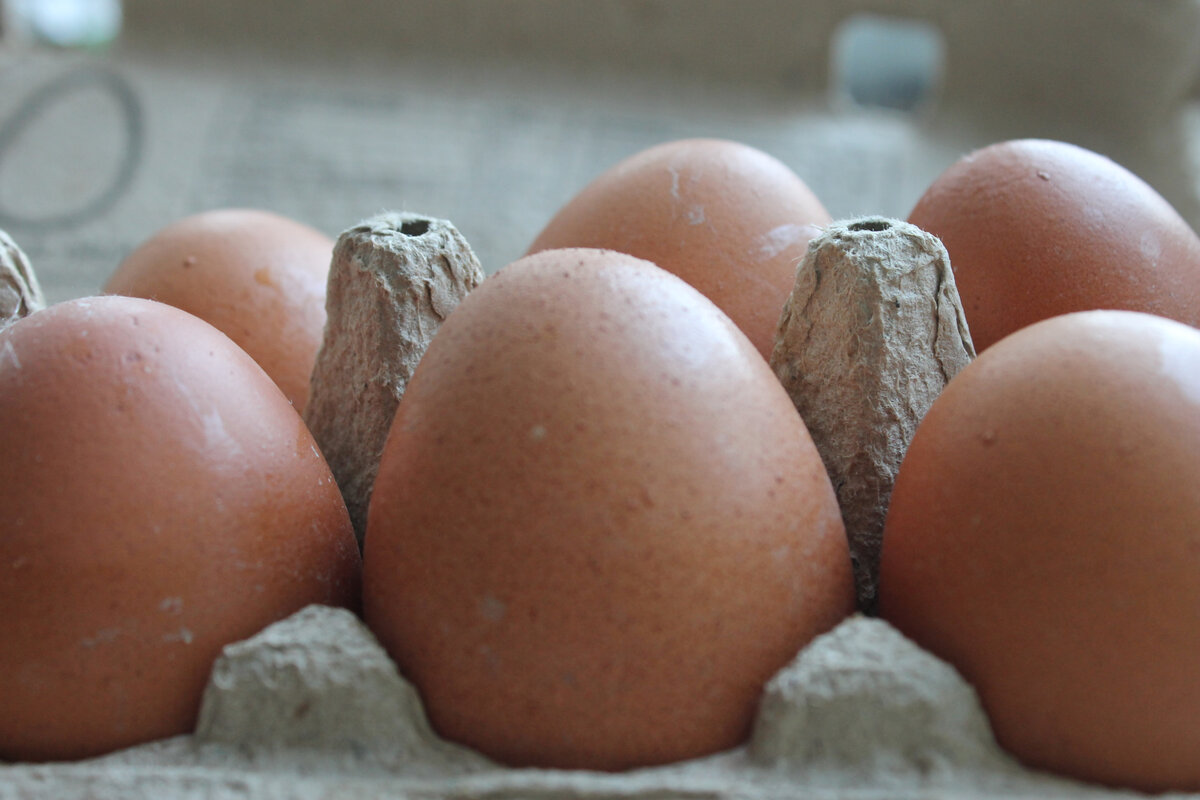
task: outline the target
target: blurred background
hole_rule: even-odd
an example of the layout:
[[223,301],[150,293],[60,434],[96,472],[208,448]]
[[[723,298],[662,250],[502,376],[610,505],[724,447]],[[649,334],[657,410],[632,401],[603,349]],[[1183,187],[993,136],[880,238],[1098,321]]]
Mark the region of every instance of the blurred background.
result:
[[449,218],[466,235],[489,272],[518,257],[552,214],[594,176],[622,158],[661,141],[698,135],[738,139],[779,157],[806,181],[836,218],[874,212],[904,218],[931,180],[961,155],[997,140],[1033,136],[1067,140],[1106,154],[1152,183],[1196,227],[1200,219],[1200,0],[608,0],[591,3],[543,0],[347,0],[343,2],[198,0],[0,0],[0,223],[30,255],[50,302],[94,293],[129,250],[160,227],[188,213],[221,206],[259,207],[286,214],[334,236],[360,219],[390,208]]

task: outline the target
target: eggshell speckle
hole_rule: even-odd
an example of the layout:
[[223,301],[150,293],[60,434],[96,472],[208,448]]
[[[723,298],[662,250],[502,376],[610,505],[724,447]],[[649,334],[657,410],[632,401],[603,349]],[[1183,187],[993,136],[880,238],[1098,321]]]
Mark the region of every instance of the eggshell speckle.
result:
[[210,669],[221,648],[311,603],[355,606],[359,589],[359,557],[346,510],[329,470],[297,413],[257,364],[218,330],[181,310],[146,300],[113,296],[72,301],[37,312],[0,333],[0,701],[0,758],[8,760],[75,759],[191,730]]
[[163,228],[129,254],[104,286],[106,292],[156,300],[181,308],[214,325],[250,354],[274,380],[297,409],[303,411],[309,393],[309,380],[325,323],[326,283],[334,242],[324,234],[308,226],[267,211],[247,209],[220,209],[189,216]]
[[648,260],[687,281],[729,315],[766,359],[770,357],[780,313],[794,282],[796,265],[805,254],[808,242],[832,219],[819,200],[792,170],[772,156],[742,143],[713,139],[687,139],[658,145],[633,155],[600,175],[564,206],[537,237],[527,252],[566,247],[608,248]]
[[947,248],[974,342],[980,351],[1023,326],[1056,315],[1091,309],[1125,309],[1165,316],[1195,326],[1200,324],[1200,239],[1169,203],[1145,182],[1106,157],[1071,144],[1045,140],[1018,140],[993,144],[962,159],[937,178],[911,211],[908,221],[939,237]]
[[421,692],[436,730],[507,764],[614,770],[683,759],[733,747],[746,738],[765,682],[815,636],[835,626],[855,606],[848,549],[831,485],[806,428],[767,365],[733,323],[698,291],[650,263],[609,250],[550,250],[516,261],[480,285],[445,321],[407,386],[382,457],[368,516],[364,558],[364,606],[367,622]]
[[1150,315],[1119,311],[1090,311],[1061,316],[1030,326],[998,342],[951,380],[920,425],[898,473],[885,529],[880,582],[880,613],[923,646],[954,664],[978,690],[1001,744],[1028,764],[1088,780],[1149,790],[1200,789],[1200,623],[1200,330]]

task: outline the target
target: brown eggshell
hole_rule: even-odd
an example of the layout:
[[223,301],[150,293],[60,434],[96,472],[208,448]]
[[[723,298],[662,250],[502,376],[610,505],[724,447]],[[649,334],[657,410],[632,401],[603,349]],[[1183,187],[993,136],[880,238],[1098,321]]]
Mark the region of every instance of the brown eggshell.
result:
[[793,171],[772,156],[744,144],[716,139],[688,139],[661,144],[636,154],[600,175],[562,208],[535,239],[528,252],[567,247],[608,248],[648,260],[684,279],[724,310],[745,333],[765,359],[769,358],[783,305],[794,284],[796,266],[806,252],[807,244],[831,218],[818,199]]
[[212,662],[224,647],[311,603],[355,606],[359,584],[359,557],[349,518],[329,470],[297,413],[259,366],[215,328],[178,309],[139,298],[103,297],[63,303],[33,314],[0,334],[0,636],[0,758],[8,760],[76,759],[192,729]]
[[831,485],[807,431],[777,380],[746,338],[719,309],[683,281],[645,261],[607,250],[550,250],[515,262],[484,282],[446,319],[407,386],[384,451],[369,511],[364,558],[364,611],[369,624],[422,694],[437,731],[508,764],[615,770],[682,759],[733,747],[747,737],[764,683],[815,636],[831,628],[855,607],[848,549]]
[[157,300],[180,308],[209,322],[231,338],[261,365],[299,411],[303,411],[309,393],[309,380],[326,319],[325,305],[326,283],[334,242],[318,230],[270,212],[250,209],[220,209],[189,216],[163,228],[129,254],[104,286],[104,292]]
[[1017,140],[992,145],[963,158],[938,177],[913,208],[908,221],[940,238],[946,246],[976,349],[982,350],[1021,327],[1051,316],[1090,309],[1125,309],[1165,316],[1195,326],[1200,324],[1200,239],[1167,201],[1139,178],[1106,157],[1071,144],[1045,140]]
[[1200,332],[1163,318],[1132,312],[1093,310],[1059,317],[1025,328],[993,346],[952,380],[924,418],[899,469],[885,529],[880,585],[880,613],[917,642],[956,665],[980,694],[1001,744],[1030,765],[1090,780],[1156,791],[1168,788],[1200,790],[1200,623]]

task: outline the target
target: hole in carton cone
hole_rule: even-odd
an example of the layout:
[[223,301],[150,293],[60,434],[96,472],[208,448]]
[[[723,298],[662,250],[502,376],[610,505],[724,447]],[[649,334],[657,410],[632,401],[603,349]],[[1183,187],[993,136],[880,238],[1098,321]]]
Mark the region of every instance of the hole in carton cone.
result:
[[913,111],[930,103],[940,83],[944,66],[945,44],[942,34],[934,24],[925,21],[869,14],[856,14],[843,21],[834,32],[832,47],[832,79],[835,98],[849,98],[855,105],[906,111]]
[[869,219],[853,223],[847,226],[849,230],[856,231],[867,231],[880,232],[890,229],[891,225],[888,221],[880,219]]
[[403,234],[412,237],[418,237],[427,233],[430,227],[430,223],[426,220],[410,220],[402,223],[399,231]]

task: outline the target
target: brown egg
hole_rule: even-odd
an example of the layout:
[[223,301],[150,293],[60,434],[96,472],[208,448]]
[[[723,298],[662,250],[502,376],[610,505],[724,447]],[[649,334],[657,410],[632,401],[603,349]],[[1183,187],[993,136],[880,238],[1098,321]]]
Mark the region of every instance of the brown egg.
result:
[[250,354],[281,388],[297,410],[302,412],[308,397],[310,373],[324,332],[326,283],[334,242],[320,231],[270,212],[246,209],[225,209],[199,213],[166,226],[133,251],[104,285],[104,292],[157,300],[181,308],[214,325]]
[[212,662],[224,647],[309,604],[355,605],[359,584],[359,556],[347,513],[332,476],[299,416],[258,365],[215,328],[178,309],[142,299],[101,297],[63,303],[35,313],[0,334],[0,643],[0,760],[74,759],[192,730]]
[[921,423],[898,473],[885,528],[880,582],[881,614],[917,642],[951,662],[977,687],[1001,744],[1028,764],[1088,780],[1156,791],[1171,788],[1200,790],[1200,497],[1200,331],[1163,318],[1125,311],[1091,311],[1062,316],[1029,326],[994,345],[952,380]]
[[1127,309],[1165,316],[1194,326],[1200,324],[1200,239],[1168,202],[1142,180],[1106,157],[1067,143],[1043,140],[1019,140],[995,144],[964,157],[936,179],[912,210],[908,221],[939,237],[947,248],[975,346],[980,351],[1017,329],[1055,315],[1091,309]]
[[770,369],[731,321],[694,288],[647,262],[607,250],[550,250],[515,262],[484,282],[446,319],[409,383],[386,443],[369,510],[364,557],[364,609],[367,621],[421,693],[436,731],[508,764],[615,770],[697,756],[735,746],[747,737],[764,683],[809,641],[852,612],[854,599],[848,549],[832,487],[805,427]]
[[762,151],[740,143],[709,139],[690,139],[661,144],[631,156],[597,177],[555,215],[529,248],[530,253],[554,248],[579,247],[612,249],[650,261],[684,279],[727,313],[766,359],[770,356],[782,307],[794,284],[796,266],[819,227],[832,221],[829,214],[804,182],[784,164]]

